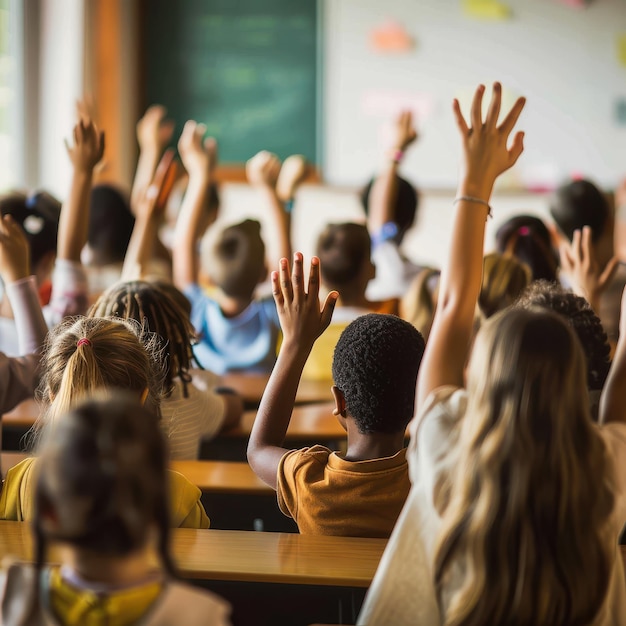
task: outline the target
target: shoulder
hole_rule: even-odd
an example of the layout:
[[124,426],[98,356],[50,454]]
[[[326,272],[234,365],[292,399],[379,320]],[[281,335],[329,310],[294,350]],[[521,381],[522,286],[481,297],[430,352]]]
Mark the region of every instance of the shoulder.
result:
[[279,471],[296,471],[306,466],[320,466],[325,467],[332,452],[331,450],[321,445],[314,446],[300,449],[292,450],[284,454],[279,463]]
[[30,520],[32,516],[34,485],[36,478],[36,468],[35,457],[30,457],[22,461],[10,469],[6,474],[0,496],[0,519],[22,521]]

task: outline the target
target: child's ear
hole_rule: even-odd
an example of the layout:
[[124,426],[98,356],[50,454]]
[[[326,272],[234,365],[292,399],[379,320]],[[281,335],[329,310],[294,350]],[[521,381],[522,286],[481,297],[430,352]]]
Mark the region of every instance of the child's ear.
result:
[[347,431],[346,416],[346,406],[345,397],[342,391],[334,384],[331,388],[335,403],[335,408],[333,411],[333,415],[335,415],[343,428]]

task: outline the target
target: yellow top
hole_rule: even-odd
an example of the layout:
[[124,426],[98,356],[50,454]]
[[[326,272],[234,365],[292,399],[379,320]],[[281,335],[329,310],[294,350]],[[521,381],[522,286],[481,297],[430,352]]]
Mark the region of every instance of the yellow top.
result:
[[[0,519],[19,521],[29,521],[33,519],[34,513],[34,502],[33,493],[36,482],[36,457],[30,457],[17,464],[7,472],[0,497]],[[170,519],[172,527],[203,528],[209,528],[210,521],[200,500],[202,491],[177,472],[168,469],[170,485]]]
[[49,570],[48,584],[49,586],[48,595],[51,613],[65,626],[124,626],[135,624],[148,610],[158,597],[163,586],[160,579],[129,588],[100,593],[74,585],[63,577],[60,568],[54,567]]

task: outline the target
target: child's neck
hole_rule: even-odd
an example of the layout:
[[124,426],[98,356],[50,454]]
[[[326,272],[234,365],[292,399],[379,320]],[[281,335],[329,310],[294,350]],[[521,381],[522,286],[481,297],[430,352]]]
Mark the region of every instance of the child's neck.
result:
[[347,419],[347,440],[348,444],[346,453],[344,457],[346,461],[364,461],[394,456],[397,453],[404,448],[405,432],[393,433],[374,433],[366,434],[360,433],[353,420]]
[[126,556],[110,556],[66,545],[63,549],[63,563],[74,571],[84,581],[118,585],[123,586],[130,586],[144,582],[158,567],[156,558],[153,549],[147,546]]
[[228,318],[236,317],[240,314],[249,306],[253,299],[253,297],[235,297],[226,295],[219,289],[216,294],[216,299],[221,310],[224,316]]

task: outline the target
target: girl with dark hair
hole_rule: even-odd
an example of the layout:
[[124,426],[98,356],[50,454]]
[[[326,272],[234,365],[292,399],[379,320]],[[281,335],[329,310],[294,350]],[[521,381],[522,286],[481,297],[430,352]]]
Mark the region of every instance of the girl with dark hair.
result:
[[[169,550],[168,478],[166,444],[160,432],[156,414],[141,405],[136,395],[116,393],[115,397],[93,399],[79,405],[56,421],[48,433],[39,462],[35,491],[34,542],[35,565],[12,563],[0,577],[1,621],[6,626],[53,623],[69,626],[100,623],[122,626],[138,623],[227,626],[230,609],[224,601],[212,594],[178,582]],[[44,567],[45,551],[51,545],[63,545],[59,565]]]

